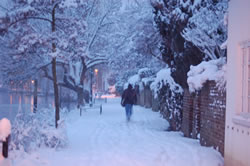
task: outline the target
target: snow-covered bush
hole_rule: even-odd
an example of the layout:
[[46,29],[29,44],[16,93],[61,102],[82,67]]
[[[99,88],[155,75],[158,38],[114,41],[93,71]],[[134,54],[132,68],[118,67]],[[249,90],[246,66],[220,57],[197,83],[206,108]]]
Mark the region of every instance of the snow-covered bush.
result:
[[128,84],[131,84],[133,86],[138,85],[140,83],[141,79],[139,75],[140,74],[138,74],[131,76],[128,80],[127,84],[125,84],[124,88],[126,89]]
[[[42,109],[37,111],[37,113],[32,113],[22,112],[18,113],[12,126],[12,130],[10,148],[12,150],[18,150],[22,151],[29,152],[39,147],[60,148],[64,148],[67,144],[67,138],[63,119],[59,122],[59,126],[56,130],[55,126],[55,122],[54,118],[55,112],[53,109]],[[65,110],[62,110],[61,113],[66,112]]]
[[169,68],[164,68],[166,69],[163,69],[158,72],[154,82],[151,84],[151,88],[154,93],[154,97],[159,99],[160,105],[160,111],[164,118],[168,120],[170,123],[170,130],[180,130],[182,117],[182,106],[183,90],[180,85],[177,84],[171,76],[171,72]]
[[219,58],[219,59],[207,61],[203,61],[203,62],[196,66],[192,66],[190,67],[190,71],[187,73],[188,77],[187,81],[189,86],[189,90],[190,92],[194,92],[196,90],[200,90],[203,86],[203,84],[207,81],[214,81],[216,82],[218,87],[222,89],[225,88],[226,82],[226,59],[224,58]]
[[116,88],[116,92],[121,95],[123,92],[125,84],[127,83],[129,78],[134,75],[136,74],[136,72],[129,70],[125,71],[127,72],[123,71],[123,73],[117,74],[118,73],[114,74],[116,79],[115,88]]
[[141,79],[150,77],[154,76],[155,73],[150,69],[148,68],[143,68],[139,70],[138,73],[138,74]]
[[169,89],[170,87],[171,91],[179,93],[183,93],[183,90],[180,85],[177,84],[174,80],[171,75],[171,72],[169,68],[164,68],[166,69],[163,69],[158,72],[154,81],[151,85],[151,89],[154,91],[155,97],[157,97],[160,90],[161,89],[167,84],[169,84]]
[[141,68],[143,69],[139,69],[137,74],[136,74],[132,76],[128,79],[127,83],[124,84],[124,89],[126,89],[128,85],[129,84],[130,84],[134,87],[139,86],[139,89],[142,90],[143,90],[145,86],[149,86],[154,80],[155,74],[155,72],[149,68]]

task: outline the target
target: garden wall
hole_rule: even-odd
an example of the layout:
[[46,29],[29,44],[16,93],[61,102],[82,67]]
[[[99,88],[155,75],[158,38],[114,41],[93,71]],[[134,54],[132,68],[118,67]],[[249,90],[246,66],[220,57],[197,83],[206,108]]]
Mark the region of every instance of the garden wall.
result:
[[183,114],[182,121],[182,131],[186,137],[196,138],[200,139],[201,145],[207,146],[211,146],[218,150],[223,156],[224,152],[224,144],[225,122],[226,98],[226,92],[217,88],[215,82],[207,82],[201,91],[197,92],[191,95],[187,89],[184,90]]

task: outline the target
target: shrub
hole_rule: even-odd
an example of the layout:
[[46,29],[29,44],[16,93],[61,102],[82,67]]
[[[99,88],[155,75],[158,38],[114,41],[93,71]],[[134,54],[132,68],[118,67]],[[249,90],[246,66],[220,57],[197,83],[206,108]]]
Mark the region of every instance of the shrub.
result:
[[[42,109],[37,111],[37,113],[32,113],[20,112],[16,117],[12,126],[11,141],[10,146],[10,150],[19,150],[27,152],[29,152],[37,148],[41,147],[58,148],[62,148],[66,146],[67,144],[67,138],[65,128],[64,120],[59,121],[59,126],[56,130],[55,126],[55,122],[54,118],[55,112],[53,109]],[[62,114],[66,111],[62,109],[61,114]]]

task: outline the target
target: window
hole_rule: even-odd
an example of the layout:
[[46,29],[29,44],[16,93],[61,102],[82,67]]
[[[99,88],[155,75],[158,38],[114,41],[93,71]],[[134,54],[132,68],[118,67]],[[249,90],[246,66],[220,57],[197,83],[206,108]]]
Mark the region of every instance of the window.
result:
[[233,122],[242,126],[250,127],[250,40],[243,42],[240,44],[240,48],[239,52],[241,57],[242,63],[241,62],[242,66],[242,109],[238,114],[233,117]]
[[246,41],[246,42],[241,43],[241,47],[242,61],[242,85],[242,110],[241,112],[245,114],[246,113],[250,113],[250,41]]

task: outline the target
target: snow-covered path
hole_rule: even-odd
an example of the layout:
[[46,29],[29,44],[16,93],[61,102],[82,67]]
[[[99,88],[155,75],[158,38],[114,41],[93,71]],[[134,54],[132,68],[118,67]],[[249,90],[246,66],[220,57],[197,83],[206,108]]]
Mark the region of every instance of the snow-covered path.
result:
[[165,120],[160,117],[159,113],[153,112],[149,109],[147,109],[137,106],[134,107],[134,114],[131,122],[127,123],[125,117],[124,108],[121,107],[118,100],[116,102],[111,101],[107,104],[103,105],[103,113],[101,116],[98,109],[94,110],[89,110],[80,117],[78,113],[72,114],[67,122],[67,126],[69,141],[69,146],[65,149],[58,150],[42,149],[36,152],[14,160],[13,162],[13,166],[223,166],[223,159],[220,154],[211,148],[201,147],[197,140],[190,139],[182,137],[180,132],[169,132],[163,131],[167,128],[168,124]]

